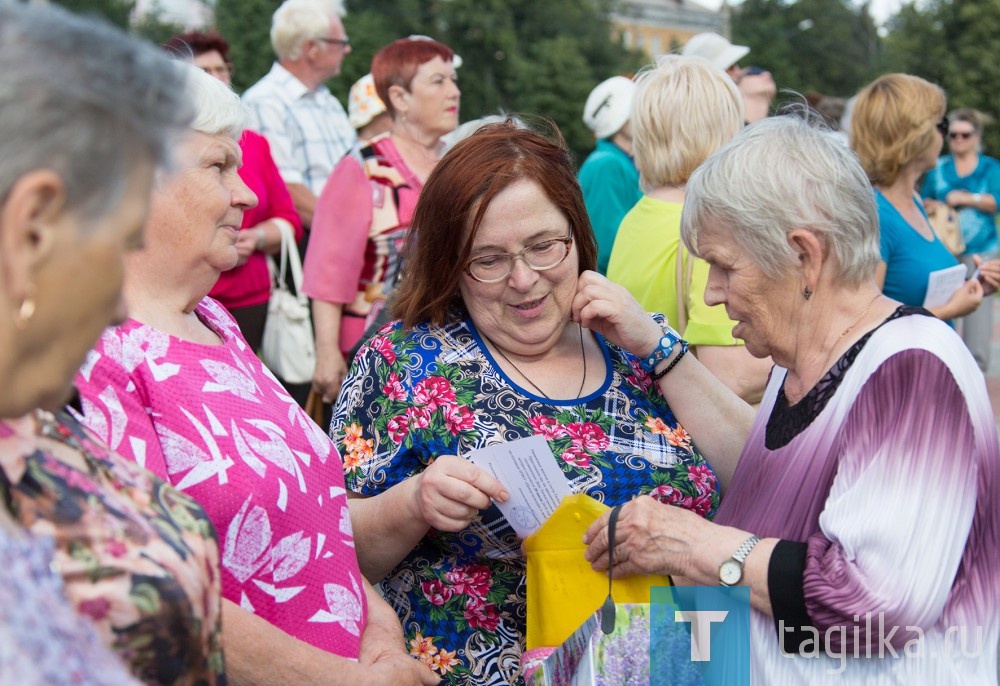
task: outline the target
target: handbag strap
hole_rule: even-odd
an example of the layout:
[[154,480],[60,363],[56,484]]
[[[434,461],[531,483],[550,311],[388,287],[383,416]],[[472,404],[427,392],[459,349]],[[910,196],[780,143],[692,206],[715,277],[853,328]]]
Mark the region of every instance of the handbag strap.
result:
[[608,595],[602,607],[601,614],[601,629],[604,634],[612,634],[615,624],[615,604],[612,595],[612,583],[613,555],[615,543],[615,530],[619,514],[623,506],[618,504],[611,511],[608,523]]
[[281,236],[280,265],[277,276],[277,288],[281,290],[287,290],[286,269],[290,269],[293,283],[298,301],[303,304],[309,303],[307,297],[302,293],[303,271],[300,256],[294,238],[294,231],[290,225],[284,222],[276,222],[279,227]]

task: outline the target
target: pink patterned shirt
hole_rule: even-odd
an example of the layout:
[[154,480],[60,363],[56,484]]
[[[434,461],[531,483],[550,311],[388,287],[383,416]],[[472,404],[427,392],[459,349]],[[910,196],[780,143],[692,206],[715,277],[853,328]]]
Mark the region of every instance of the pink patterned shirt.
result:
[[223,345],[208,345],[182,340],[131,319],[105,331],[77,378],[87,425],[119,453],[136,461],[197,500],[204,507],[219,533],[222,548],[223,596],[295,637],[330,653],[356,659],[367,618],[367,605],[352,534],[340,458],[329,438],[300,408],[248,347],[230,315],[215,301],[206,297],[195,310],[203,322],[223,339]]

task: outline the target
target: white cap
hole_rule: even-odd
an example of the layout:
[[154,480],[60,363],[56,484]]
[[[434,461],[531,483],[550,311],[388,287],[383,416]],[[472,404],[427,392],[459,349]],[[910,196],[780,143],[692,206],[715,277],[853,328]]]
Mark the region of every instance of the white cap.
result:
[[683,46],[682,55],[687,56],[696,56],[705,58],[724,71],[736,64],[750,52],[750,47],[731,44],[725,37],[713,32],[706,32],[695,35]]
[[592,90],[586,101],[584,109],[583,121],[598,139],[610,138],[620,131],[628,121],[635,89],[635,82],[623,76],[615,76],[604,81]]

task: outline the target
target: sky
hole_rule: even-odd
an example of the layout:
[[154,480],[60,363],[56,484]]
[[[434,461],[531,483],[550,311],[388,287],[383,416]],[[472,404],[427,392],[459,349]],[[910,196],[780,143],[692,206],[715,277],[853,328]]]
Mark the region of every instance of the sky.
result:
[[[897,12],[899,8],[902,4],[902,0],[872,0],[871,8],[871,12],[876,24],[880,26],[893,14]],[[711,9],[717,9],[722,5],[722,0],[698,0],[699,3]],[[730,0],[730,4],[738,4],[739,0],[734,1]]]

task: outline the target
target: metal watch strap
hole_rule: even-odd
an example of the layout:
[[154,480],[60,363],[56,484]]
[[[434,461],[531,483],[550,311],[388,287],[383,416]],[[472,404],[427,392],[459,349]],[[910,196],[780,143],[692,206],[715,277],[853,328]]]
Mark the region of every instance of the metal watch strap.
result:
[[759,543],[760,539],[755,535],[751,535],[748,539],[746,539],[732,556],[733,560],[734,559],[742,565],[753,548]]

